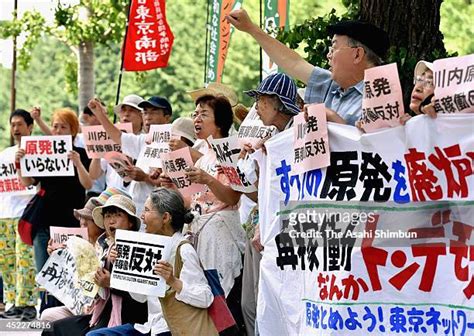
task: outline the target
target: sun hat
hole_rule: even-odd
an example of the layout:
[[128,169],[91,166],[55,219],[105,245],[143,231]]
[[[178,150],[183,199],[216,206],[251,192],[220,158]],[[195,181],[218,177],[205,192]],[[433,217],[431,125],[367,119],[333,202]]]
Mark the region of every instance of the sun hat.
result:
[[195,101],[201,97],[207,95],[213,95],[211,96],[221,95],[225,96],[229,101],[232,107],[238,104],[238,100],[237,93],[230,87],[226,85],[221,83],[213,82],[214,83],[209,83],[207,87],[187,92],[191,97]]
[[163,97],[157,96],[152,96],[147,100],[143,101],[137,105],[141,108],[152,107],[156,108],[160,108],[165,110],[169,113],[164,113],[167,114],[172,115],[172,109],[171,105],[167,99]]
[[187,117],[180,117],[173,121],[172,125],[172,129],[171,133],[174,135],[183,137],[187,139],[193,143],[196,141],[196,137],[195,132],[194,123],[192,119]]
[[294,82],[290,77],[285,74],[280,73],[276,73],[269,76],[264,79],[260,84],[256,90],[245,91],[246,94],[252,97],[263,94],[268,95],[275,95],[279,98],[281,102],[288,110],[288,114],[295,115],[299,114],[300,110],[297,106],[296,103],[297,88]]
[[114,107],[114,113],[118,115],[120,111],[122,106],[125,105],[130,106],[140,111],[140,113],[143,109],[138,105],[144,101],[144,99],[138,95],[132,94],[133,95],[129,95],[125,96],[122,102]]
[[129,197],[119,194],[117,194],[112,196],[106,201],[104,205],[96,207],[92,212],[92,216],[94,221],[98,227],[104,229],[103,213],[103,209],[105,208],[114,206],[124,211],[135,219],[135,230],[138,231],[140,227],[141,223],[140,219],[136,214],[136,207],[133,201]]
[[414,72],[415,77],[420,76],[428,70],[434,71],[433,70],[433,63],[422,60],[416,64]]
[[97,204],[97,197],[91,197],[86,203],[82,209],[74,209],[73,212],[74,216],[78,221],[82,217],[92,220],[92,212],[96,206],[100,205],[102,204]]

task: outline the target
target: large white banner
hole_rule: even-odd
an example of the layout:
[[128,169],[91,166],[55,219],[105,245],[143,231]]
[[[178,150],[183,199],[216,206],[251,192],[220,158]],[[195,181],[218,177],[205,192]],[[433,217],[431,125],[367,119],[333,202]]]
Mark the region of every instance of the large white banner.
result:
[[423,115],[411,119],[406,126],[362,135],[353,127],[329,124],[329,139],[331,154],[331,166],[298,174],[294,171],[293,134],[292,130],[282,132],[266,142],[267,156],[261,164],[259,192],[260,230],[264,250],[261,267],[257,316],[260,335],[446,335],[474,335],[474,116],[459,114],[431,119]]

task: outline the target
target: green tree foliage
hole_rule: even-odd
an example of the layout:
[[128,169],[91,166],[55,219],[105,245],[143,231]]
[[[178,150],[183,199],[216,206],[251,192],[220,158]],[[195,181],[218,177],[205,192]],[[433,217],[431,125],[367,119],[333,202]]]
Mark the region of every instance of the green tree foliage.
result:
[[[144,96],[159,95],[169,97],[175,112],[175,116],[189,114],[195,107],[186,92],[203,86],[203,77],[206,16],[206,1],[181,0],[179,1],[167,1],[167,15],[175,40],[168,68],[154,70],[142,73],[124,73],[121,96],[134,93]],[[14,31],[20,26],[8,24],[1,29],[9,35],[18,35],[21,30],[28,34],[29,30],[33,30],[32,36],[38,36],[37,42],[31,37],[31,45],[23,50],[31,50],[22,60],[29,58],[28,69],[20,68],[17,74],[17,107],[28,109],[37,105],[42,106],[44,118],[48,120],[54,109],[66,106],[77,109],[77,57],[67,45],[59,40],[57,36],[34,30],[40,25],[27,26],[22,24],[21,29]],[[107,103],[110,112],[115,101],[124,27],[124,1],[113,0],[101,1],[97,0],[88,2],[101,9],[97,14],[102,20],[100,30],[90,30],[74,23],[76,15],[72,8],[63,8],[61,14],[56,20],[67,26],[73,25],[75,30],[74,36],[98,36],[96,41],[105,43],[95,45],[95,93]],[[325,66],[328,41],[324,26],[342,16],[351,18],[358,10],[358,1],[345,0],[343,5],[339,2],[317,2],[313,0],[291,0],[290,21],[295,34],[281,35],[283,39],[289,39],[287,43],[307,58],[311,63]],[[249,106],[252,102],[242,91],[257,87],[259,80],[259,48],[256,42],[245,33],[235,31],[232,38],[225,68],[223,82],[234,87],[243,103]],[[0,66],[0,148],[6,147],[9,141],[8,130],[9,100],[11,71]],[[446,0],[442,8],[442,14],[451,16],[442,18],[442,24],[455,27],[453,20],[460,20],[449,9],[466,12],[473,6],[462,7],[463,0]],[[464,37],[463,43],[452,42],[456,36],[444,31],[449,50],[459,50],[473,40],[468,36]],[[254,0],[244,0],[244,5],[255,22],[259,22],[259,3]],[[100,36],[106,36],[108,27],[113,30],[117,29],[117,40],[106,41]],[[107,2],[116,13],[110,20],[99,12],[112,9],[101,7]],[[310,29],[311,36],[307,38],[303,27],[306,23]],[[39,15],[34,15],[35,19],[45,24]],[[19,18],[22,23],[34,18]],[[458,31],[470,28],[466,23]],[[61,40],[75,38],[64,35]],[[337,11],[330,11],[334,6]]]
[[465,55],[474,53],[474,27],[473,23],[474,11],[474,2],[470,0],[446,0],[441,6],[441,22],[440,27],[445,37],[445,46],[449,53],[457,52],[461,55]]

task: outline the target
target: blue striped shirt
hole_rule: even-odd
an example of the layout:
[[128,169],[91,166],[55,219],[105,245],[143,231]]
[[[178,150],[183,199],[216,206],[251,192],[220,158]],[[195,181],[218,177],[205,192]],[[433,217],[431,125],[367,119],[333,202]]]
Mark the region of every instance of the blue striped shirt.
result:
[[308,82],[305,95],[305,103],[309,104],[314,103],[324,103],[326,107],[333,110],[349,124],[354,126],[361,116],[362,110],[362,100],[364,84],[363,81],[358,82],[357,84],[343,91],[337,83],[332,80],[330,71],[317,67],[315,67]]

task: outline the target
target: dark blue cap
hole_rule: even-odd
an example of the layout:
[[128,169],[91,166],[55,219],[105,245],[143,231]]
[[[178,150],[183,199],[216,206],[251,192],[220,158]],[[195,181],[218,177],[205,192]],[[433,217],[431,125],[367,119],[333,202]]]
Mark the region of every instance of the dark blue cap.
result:
[[152,97],[145,101],[144,101],[137,105],[142,108],[149,107],[160,108],[168,111],[171,116],[172,112],[172,108],[171,105],[167,99],[163,97],[156,96],[152,96]]

